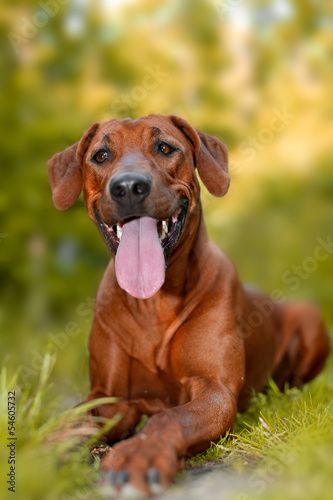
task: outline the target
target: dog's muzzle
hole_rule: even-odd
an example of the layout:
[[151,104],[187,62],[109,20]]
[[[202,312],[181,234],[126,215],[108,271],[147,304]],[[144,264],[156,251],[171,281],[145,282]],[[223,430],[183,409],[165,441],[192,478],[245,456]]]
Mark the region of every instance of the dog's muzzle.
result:
[[142,202],[151,192],[151,180],[147,175],[141,172],[128,171],[126,172],[120,173],[111,179],[109,186],[110,195],[112,199],[122,206],[129,208]]

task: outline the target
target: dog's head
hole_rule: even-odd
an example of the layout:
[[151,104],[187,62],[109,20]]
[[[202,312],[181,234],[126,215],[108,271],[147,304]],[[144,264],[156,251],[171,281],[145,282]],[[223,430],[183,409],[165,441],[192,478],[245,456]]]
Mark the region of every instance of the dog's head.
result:
[[69,208],[75,201],[82,190],[88,213],[102,234],[110,250],[116,257],[116,274],[119,285],[136,298],[149,298],[163,285],[165,264],[177,246],[181,245],[186,231],[200,211],[200,188],[195,172],[196,167],[201,179],[209,191],[216,196],[222,196],[227,192],[229,184],[227,147],[217,138],[197,130],[184,120],[173,115],[167,116],[154,114],[135,120],[113,120],[93,124],[84,134],[79,142],[52,157],[47,164],[55,207],[61,210]]

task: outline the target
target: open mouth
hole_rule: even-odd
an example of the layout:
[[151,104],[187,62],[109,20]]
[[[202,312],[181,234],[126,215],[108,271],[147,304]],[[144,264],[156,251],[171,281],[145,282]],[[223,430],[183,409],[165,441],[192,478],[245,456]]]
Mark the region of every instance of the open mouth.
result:
[[110,226],[103,222],[95,210],[95,215],[110,251],[115,255],[115,274],[119,286],[135,298],[144,299],[150,298],[163,286],[165,279],[165,271],[170,254],[180,238],[185,224],[187,211],[189,204],[188,200],[182,200],[174,214],[165,220],[157,220],[148,216],[126,218],[125,220],[114,225]]
[[[165,220],[159,220],[157,223],[158,238],[163,250],[166,260],[167,260],[173,248],[178,242],[183,230],[185,223],[188,206],[189,203],[187,199],[183,199],[175,213],[172,216]],[[95,210],[95,215],[104,236],[107,244],[111,252],[116,255],[122,237],[123,227],[127,223],[140,218],[138,217],[134,217],[128,218],[112,226],[110,226],[103,222],[97,212]]]

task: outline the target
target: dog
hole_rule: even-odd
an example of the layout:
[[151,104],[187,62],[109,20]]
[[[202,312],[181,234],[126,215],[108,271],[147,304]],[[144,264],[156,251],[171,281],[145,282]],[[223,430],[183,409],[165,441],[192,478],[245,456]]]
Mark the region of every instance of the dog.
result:
[[[282,391],[286,383],[299,386],[315,377],[323,367],[329,352],[329,339],[319,313],[313,305],[305,303],[278,303],[260,292],[243,286],[231,261],[208,237],[203,219],[198,176],[212,195],[222,197],[228,192],[229,183],[227,147],[220,139],[193,128],[186,120],[173,115],[152,114],[138,119],[111,120],[93,124],[77,143],[52,157],[47,164],[55,208],[62,210],[70,208],[82,191],[88,215],[97,227],[112,255],[97,292],[94,320],[89,340],[91,392],[86,401],[112,396],[119,398],[115,403],[97,405],[91,414],[109,419],[120,414],[121,418],[103,438],[114,447],[101,461],[102,480],[123,493],[128,486],[147,496],[169,485],[184,464],[184,458],[201,451],[232,429],[237,412],[246,410],[252,391],[264,391],[270,376]],[[143,414],[150,418],[141,432],[134,432]]]

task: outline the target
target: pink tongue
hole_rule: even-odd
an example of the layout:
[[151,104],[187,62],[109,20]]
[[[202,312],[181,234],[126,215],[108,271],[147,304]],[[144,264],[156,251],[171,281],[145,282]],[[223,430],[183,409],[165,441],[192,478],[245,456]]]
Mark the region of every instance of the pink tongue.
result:
[[165,261],[163,251],[158,238],[157,225],[157,220],[147,217],[141,217],[133,220],[124,224],[122,228],[122,235],[116,255],[115,268],[118,285],[134,297],[143,299],[151,297],[160,289],[164,282],[165,276]]

